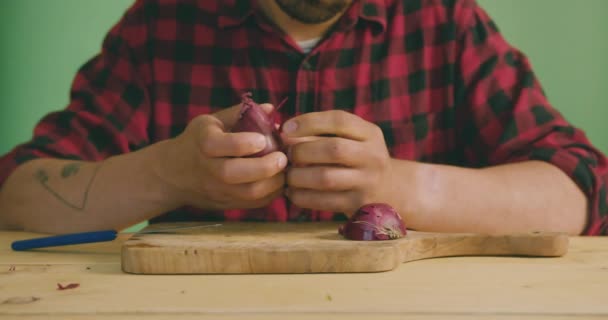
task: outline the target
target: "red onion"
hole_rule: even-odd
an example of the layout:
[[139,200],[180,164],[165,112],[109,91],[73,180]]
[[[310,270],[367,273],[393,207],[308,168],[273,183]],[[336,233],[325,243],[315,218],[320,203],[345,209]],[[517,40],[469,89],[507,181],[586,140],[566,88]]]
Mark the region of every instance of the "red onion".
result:
[[285,98],[269,116],[251,97],[252,93],[244,93],[242,96],[242,105],[238,121],[232,129],[232,132],[255,132],[263,134],[267,140],[266,147],[261,151],[250,156],[253,157],[260,157],[275,151],[281,151],[280,136],[278,131],[275,126],[274,115],[277,110],[284,104],[287,99]]
[[397,239],[406,235],[407,231],[404,223],[399,214],[389,205],[381,203],[371,203],[363,206],[349,219],[347,223],[339,228],[339,233],[349,240],[384,240]]

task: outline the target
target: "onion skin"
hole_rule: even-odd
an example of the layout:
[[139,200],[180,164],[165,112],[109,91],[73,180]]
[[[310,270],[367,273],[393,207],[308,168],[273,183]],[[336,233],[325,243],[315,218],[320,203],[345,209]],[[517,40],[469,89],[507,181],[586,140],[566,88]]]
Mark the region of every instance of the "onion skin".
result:
[[253,101],[251,93],[246,93],[242,95],[242,103],[238,121],[232,129],[232,132],[255,132],[264,135],[266,139],[266,147],[261,151],[249,156],[250,157],[261,157],[270,153],[281,150],[280,135],[275,126],[272,115],[268,115],[258,104]]
[[387,204],[381,203],[372,203],[363,206],[343,225],[339,228],[338,232],[346,238],[352,240],[366,241],[381,240],[391,240],[401,238],[407,234],[406,227],[401,217],[396,210]]

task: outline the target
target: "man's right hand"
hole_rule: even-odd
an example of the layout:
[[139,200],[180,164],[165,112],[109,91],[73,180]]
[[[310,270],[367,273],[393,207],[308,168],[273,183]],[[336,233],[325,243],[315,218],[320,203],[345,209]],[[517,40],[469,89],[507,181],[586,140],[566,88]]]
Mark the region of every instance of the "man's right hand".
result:
[[[247,132],[233,133],[229,131],[239,118],[240,104],[214,114],[198,116],[192,120],[182,134],[173,139],[163,142],[156,172],[169,187],[171,196],[181,204],[212,210],[258,208],[268,204],[277,197],[283,194],[285,179],[284,171],[288,158],[281,152],[274,152],[259,158],[245,158],[264,149],[266,141],[262,134]],[[269,113],[272,109],[272,105],[262,104],[263,109]]]

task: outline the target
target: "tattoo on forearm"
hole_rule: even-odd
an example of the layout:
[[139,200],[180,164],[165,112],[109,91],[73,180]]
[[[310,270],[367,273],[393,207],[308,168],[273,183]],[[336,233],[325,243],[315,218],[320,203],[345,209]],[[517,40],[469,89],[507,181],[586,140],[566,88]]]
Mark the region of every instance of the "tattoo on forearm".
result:
[[63,178],[67,178],[76,174],[77,174],[81,165],[80,163],[72,163],[64,166],[61,172],[61,177]]
[[[50,193],[57,199],[66,205],[78,211],[82,211],[86,208],[89,192],[94,181],[102,164],[96,165],[96,166],[92,175],[88,181],[86,186],[80,203],[74,203],[68,200],[53,188],[49,184],[50,176],[46,169],[38,169],[34,175],[36,180]],[[76,175],[79,171],[82,164],[80,163],[71,163],[64,166],[61,171],[60,176],[61,179],[66,179]]]
[[44,169],[40,169],[36,172],[35,177],[36,179],[43,184],[45,184],[48,180],[49,179],[48,175]]

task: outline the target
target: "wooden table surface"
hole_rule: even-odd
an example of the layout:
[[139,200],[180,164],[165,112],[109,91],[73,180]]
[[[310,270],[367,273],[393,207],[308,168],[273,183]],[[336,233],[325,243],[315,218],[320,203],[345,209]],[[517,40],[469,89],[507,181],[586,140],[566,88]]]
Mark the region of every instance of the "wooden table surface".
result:
[[[561,258],[457,257],[408,262],[391,272],[364,274],[239,275],[142,276],[122,273],[120,265],[120,245],[131,235],[123,233],[117,241],[25,252],[12,252],[9,245],[12,241],[40,236],[35,234],[18,232],[0,232],[0,318],[22,319],[176,319],[258,319],[470,319],[608,319],[608,238],[572,238],[569,253]],[[57,284],[79,283],[79,288],[57,291]]]

